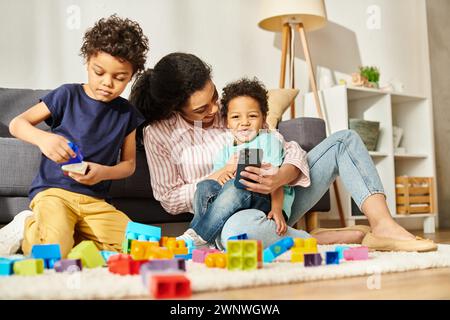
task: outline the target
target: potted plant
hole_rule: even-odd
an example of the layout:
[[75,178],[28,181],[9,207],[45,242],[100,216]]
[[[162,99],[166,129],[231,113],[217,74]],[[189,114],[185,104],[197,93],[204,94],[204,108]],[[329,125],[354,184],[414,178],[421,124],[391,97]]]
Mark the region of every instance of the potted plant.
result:
[[379,87],[379,83],[380,73],[378,68],[377,67],[369,66],[362,66],[358,69],[360,70],[360,75],[365,78],[367,79],[368,85],[370,87],[377,88]]

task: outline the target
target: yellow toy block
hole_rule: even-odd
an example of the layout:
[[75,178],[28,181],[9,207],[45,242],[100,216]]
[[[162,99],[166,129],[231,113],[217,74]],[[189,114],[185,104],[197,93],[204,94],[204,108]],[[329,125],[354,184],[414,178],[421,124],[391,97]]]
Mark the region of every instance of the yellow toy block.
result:
[[224,253],[210,253],[205,256],[205,260],[204,262],[207,267],[212,268],[216,267],[217,268],[225,268],[227,265],[227,255]]
[[147,255],[146,259],[173,259],[174,257],[174,253],[169,250],[169,249],[161,247],[159,247],[153,246],[155,247],[150,247],[148,251],[148,257]]
[[304,254],[318,253],[317,244],[317,239],[313,238],[303,239],[299,238],[295,238],[294,241],[294,246],[291,250],[291,262],[304,262]]
[[68,255],[68,259],[81,259],[83,267],[91,268],[100,267],[105,265],[105,261],[93,241],[88,241],[84,240],[72,249]]
[[227,266],[228,270],[251,270],[255,269],[262,268],[262,242],[255,240],[227,240]]
[[44,260],[42,259],[24,259],[26,260],[17,261],[14,263],[13,268],[14,274],[19,275],[29,276],[41,274],[44,272]]
[[132,256],[133,260],[148,260],[148,256],[150,255],[150,248],[158,247],[159,249],[159,242],[151,241],[146,241],[132,240],[131,244],[130,255]]

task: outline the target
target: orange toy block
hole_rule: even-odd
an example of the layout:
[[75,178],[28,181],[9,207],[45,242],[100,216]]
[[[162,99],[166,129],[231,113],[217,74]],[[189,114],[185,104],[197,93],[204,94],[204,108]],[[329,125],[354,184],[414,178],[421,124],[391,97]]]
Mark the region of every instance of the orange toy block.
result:
[[204,262],[207,267],[212,268],[226,268],[227,266],[227,255],[224,253],[209,253],[205,256],[205,260]]
[[159,248],[159,242],[147,241],[132,240],[131,245],[130,253],[133,259],[136,260],[148,260],[148,255],[149,257],[150,253],[151,248]]

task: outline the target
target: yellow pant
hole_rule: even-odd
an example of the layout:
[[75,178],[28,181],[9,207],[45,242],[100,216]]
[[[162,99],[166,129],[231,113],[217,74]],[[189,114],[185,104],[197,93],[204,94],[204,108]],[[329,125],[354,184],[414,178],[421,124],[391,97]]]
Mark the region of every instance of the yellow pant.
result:
[[100,250],[120,251],[127,224],[130,220],[126,215],[104,200],[58,188],[50,188],[38,193],[31,202],[30,207],[35,214],[26,219],[25,226],[24,239],[22,245],[22,250],[26,256],[30,254],[32,246],[36,244],[60,244],[62,257],[66,257],[74,245],[84,240],[92,240]]

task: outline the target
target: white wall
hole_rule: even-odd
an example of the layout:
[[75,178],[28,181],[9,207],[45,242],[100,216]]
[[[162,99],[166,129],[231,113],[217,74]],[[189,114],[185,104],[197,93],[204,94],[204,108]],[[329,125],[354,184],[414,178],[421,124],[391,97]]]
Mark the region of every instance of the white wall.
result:
[[[257,25],[259,18],[259,0],[96,0],[18,0],[14,1],[0,0],[0,87],[54,88],[62,83],[84,81],[86,77],[82,60],[78,55],[84,31],[100,18],[115,13],[137,20],[150,39],[151,48],[147,66],[152,66],[162,56],[173,51],[183,51],[195,53],[213,66],[215,80],[218,87],[244,75],[259,77],[269,88],[278,86],[280,59],[280,35],[259,29]],[[309,34],[313,61],[324,68],[318,68],[318,84],[322,83],[319,76],[327,76],[331,69],[333,79],[346,78],[362,64],[379,66],[381,70],[381,83],[395,79],[404,83],[407,92],[426,96],[426,65],[424,49],[426,45],[426,24],[423,0],[326,0],[329,22],[326,28]],[[305,66],[299,46],[296,70],[296,82],[302,91],[309,90]],[[380,29],[369,29],[367,25],[375,17],[366,11],[372,4],[380,8]],[[73,29],[74,13],[66,11],[74,6],[80,9],[80,27]]]

